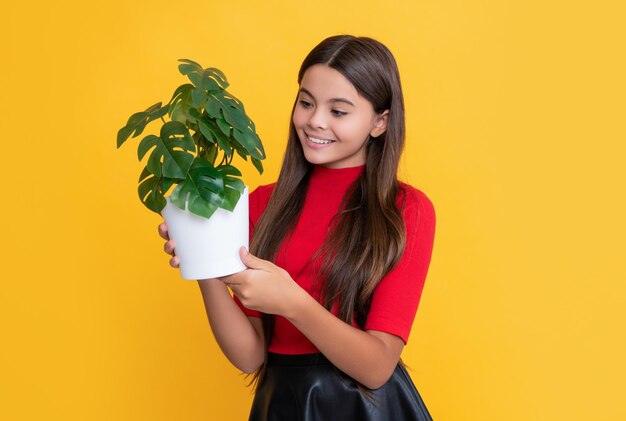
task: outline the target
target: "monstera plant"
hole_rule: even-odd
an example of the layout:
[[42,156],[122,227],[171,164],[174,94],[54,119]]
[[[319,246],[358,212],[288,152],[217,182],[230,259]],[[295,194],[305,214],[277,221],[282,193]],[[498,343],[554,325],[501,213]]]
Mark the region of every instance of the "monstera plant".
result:
[[245,161],[249,158],[260,174],[263,170],[262,161],[265,157],[265,152],[252,120],[246,114],[243,103],[225,89],[230,86],[223,72],[216,68],[205,68],[191,60],[180,58],[179,71],[191,81],[178,87],[167,104],[157,103],[142,111],[131,115],[125,126],[118,130],[117,143],[118,148],[130,138],[139,137],[150,122],[160,120],[162,124],[159,135],[150,134],[143,137],[138,147],[138,157],[140,161],[150,152],[146,165],[139,178],[138,194],[143,204],[153,212],[160,213],[166,205],[166,195],[175,184],[170,196],[171,202],[181,209],[187,209],[192,213],[209,219],[219,207],[232,212],[245,189],[240,171],[231,164],[236,154]]

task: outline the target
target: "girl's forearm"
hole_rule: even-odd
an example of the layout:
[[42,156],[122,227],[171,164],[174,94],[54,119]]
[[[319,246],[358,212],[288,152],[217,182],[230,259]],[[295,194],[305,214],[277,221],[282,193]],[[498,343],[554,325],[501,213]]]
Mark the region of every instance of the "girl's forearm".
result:
[[299,300],[292,313],[284,316],[303,334],[338,368],[362,384],[373,389],[380,387],[390,378],[397,364],[404,345],[403,340],[398,337],[381,332],[367,332],[356,328],[340,320],[309,295],[305,293],[301,295]]
[[203,279],[198,281],[211,328],[215,338],[222,351],[232,364],[246,373],[252,373],[261,365],[264,359],[264,340],[262,336],[262,329],[257,330],[233,300],[226,286],[220,281],[216,279]]

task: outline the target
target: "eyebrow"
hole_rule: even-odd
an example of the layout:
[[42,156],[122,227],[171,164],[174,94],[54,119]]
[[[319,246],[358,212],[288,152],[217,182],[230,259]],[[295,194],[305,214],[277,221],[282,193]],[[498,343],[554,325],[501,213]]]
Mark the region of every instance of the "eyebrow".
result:
[[[327,102],[331,103],[335,103],[340,102],[345,103],[349,105],[354,106],[352,102],[345,98],[332,98]],[[315,99],[311,92],[304,88],[300,88],[300,92],[302,92],[308,95],[314,99]]]

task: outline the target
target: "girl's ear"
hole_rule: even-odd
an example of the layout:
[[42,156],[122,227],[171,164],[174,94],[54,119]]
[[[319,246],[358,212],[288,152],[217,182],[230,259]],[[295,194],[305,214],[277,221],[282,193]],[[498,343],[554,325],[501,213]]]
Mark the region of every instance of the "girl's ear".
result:
[[376,122],[374,128],[370,132],[370,136],[374,138],[379,136],[383,134],[387,129],[389,110],[385,110],[383,113],[379,114],[376,118]]

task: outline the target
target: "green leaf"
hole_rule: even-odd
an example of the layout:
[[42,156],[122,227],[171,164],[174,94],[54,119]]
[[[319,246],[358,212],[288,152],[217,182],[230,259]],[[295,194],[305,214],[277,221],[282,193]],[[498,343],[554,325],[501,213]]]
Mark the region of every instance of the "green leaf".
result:
[[175,103],[180,101],[184,97],[185,97],[194,89],[195,89],[193,85],[191,84],[183,84],[176,89],[169,102],[169,104]]
[[224,119],[232,126],[240,129],[241,130],[246,130],[248,126],[249,120],[245,113],[235,109],[223,109]]
[[224,200],[221,207],[229,212],[233,212],[241,196],[241,193],[234,189],[226,189],[225,193]]
[[251,132],[246,132],[247,136],[252,138],[252,141],[256,144],[259,155],[258,159],[264,159],[266,158],[266,154],[261,140],[256,132],[250,131]]
[[224,141],[222,136],[215,137],[218,141],[218,145],[228,158],[230,159],[233,153],[233,149],[229,144]]
[[[217,68],[211,67],[206,69],[207,73],[209,71],[213,73],[215,77],[221,85],[226,85],[224,84],[228,85],[228,82],[225,74],[220,70]],[[223,88],[225,89],[227,87],[226,86]]]
[[215,168],[221,173],[224,180],[224,185],[225,189],[224,200],[221,207],[232,212],[245,189],[245,183],[239,178],[241,175],[240,171],[230,165],[223,165]]
[[156,213],[160,213],[166,205],[166,201],[164,195],[175,182],[176,180],[168,178],[160,177],[155,176],[149,172],[147,168],[145,168],[139,178],[140,183],[138,187],[138,194],[141,201],[147,208]]
[[191,107],[193,108],[189,108],[188,113],[195,121],[199,121],[203,118],[201,114],[198,110],[198,109]]
[[134,128],[132,127],[126,126],[121,128],[120,128],[117,135],[117,148],[119,148],[130,136],[134,130]]
[[202,88],[202,76],[204,69],[197,63],[193,61],[186,59],[182,59],[178,60],[185,64],[179,64],[178,68],[181,74],[187,76],[196,88]]
[[205,105],[205,111],[210,117],[214,119],[223,117],[222,116],[220,109],[221,111],[221,105],[219,101],[213,95],[209,95],[207,102]]
[[186,122],[186,118],[184,114],[183,108],[181,102],[174,104],[171,109],[170,117],[172,121],[176,121],[180,122],[184,124]]
[[249,155],[260,160],[265,159],[265,153],[261,142],[259,137],[255,133],[248,129],[242,131],[238,129],[234,129],[233,135],[236,140],[245,148]]
[[226,91],[219,94],[219,100],[224,117],[232,126],[242,129],[246,129],[249,125],[250,120],[246,114],[243,103]]
[[176,101],[172,108],[170,115],[172,120],[178,121],[184,124],[186,124],[189,114],[189,110],[191,109],[193,100],[192,93],[195,88],[191,85],[188,84],[186,89],[182,91],[179,97]]
[[222,165],[216,168],[223,176],[240,176],[242,175],[240,171],[235,167],[231,165]]
[[236,139],[231,138],[231,143],[235,149],[235,150],[240,157],[246,161],[247,161],[250,154]]
[[251,160],[253,164],[259,173],[260,174],[262,174],[264,169],[263,168],[262,162],[259,159],[252,157]]
[[179,59],[178,61],[189,64],[193,65],[200,69],[202,69],[202,66],[196,62],[189,59]]
[[209,120],[204,120],[210,123],[207,126],[218,146],[229,158],[232,154],[231,142],[228,136],[224,135],[221,129],[217,127],[215,123]]
[[148,123],[154,120],[162,117],[168,113],[169,105],[161,107],[161,101],[151,106],[142,112],[135,113],[128,119],[127,124],[118,131],[117,140],[117,147],[119,148],[130,136],[135,137],[141,134]]
[[178,185],[171,195],[172,202],[181,209],[187,208],[192,213],[208,218],[213,214],[216,209],[222,205],[225,196],[224,187],[224,178],[221,172],[214,168],[208,163],[202,159],[196,158],[187,175],[186,179]]
[[215,143],[214,137],[212,133],[213,133],[209,126],[206,122],[204,118],[203,118],[199,120],[198,119],[199,127],[200,131],[202,134],[207,140],[208,141],[212,143]]
[[198,108],[198,109],[202,107],[204,102],[206,102],[207,98],[207,96],[205,92],[199,89],[195,88],[191,91],[191,93],[192,103],[193,107]]
[[210,95],[206,105],[206,110],[209,115],[214,118],[224,118],[231,126],[240,128],[241,129],[248,127],[249,119],[246,114],[242,103],[229,93],[225,91],[208,94]]
[[225,89],[220,86],[217,80],[215,80],[213,73],[205,70],[202,77],[202,90],[210,92],[215,92]]
[[203,89],[204,89],[210,92],[217,91],[225,90],[229,85],[225,75],[219,69],[213,68],[206,68],[203,73]]
[[216,146],[214,145],[210,145],[213,146],[207,149],[207,154],[206,159],[213,165],[215,165],[215,161],[217,157],[218,153],[218,150]]
[[230,137],[231,133],[231,127],[227,122],[222,119],[217,119],[216,121],[217,125],[225,136]]
[[248,156],[246,152],[238,147],[235,147],[235,151],[239,157],[246,161],[248,160]]
[[146,153],[154,147],[154,149],[149,157],[147,167],[150,172],[156,176],[181,179],[185,178],[187,173],[193,162],[194,158],[193,154],[188,152],[195,152],[195,144],[186,126],[180,122],[174,121],[170,121],[163,125],[160,136],[151,135],[147,136],[141,141],[138,151],[138,157],[141,161]]

